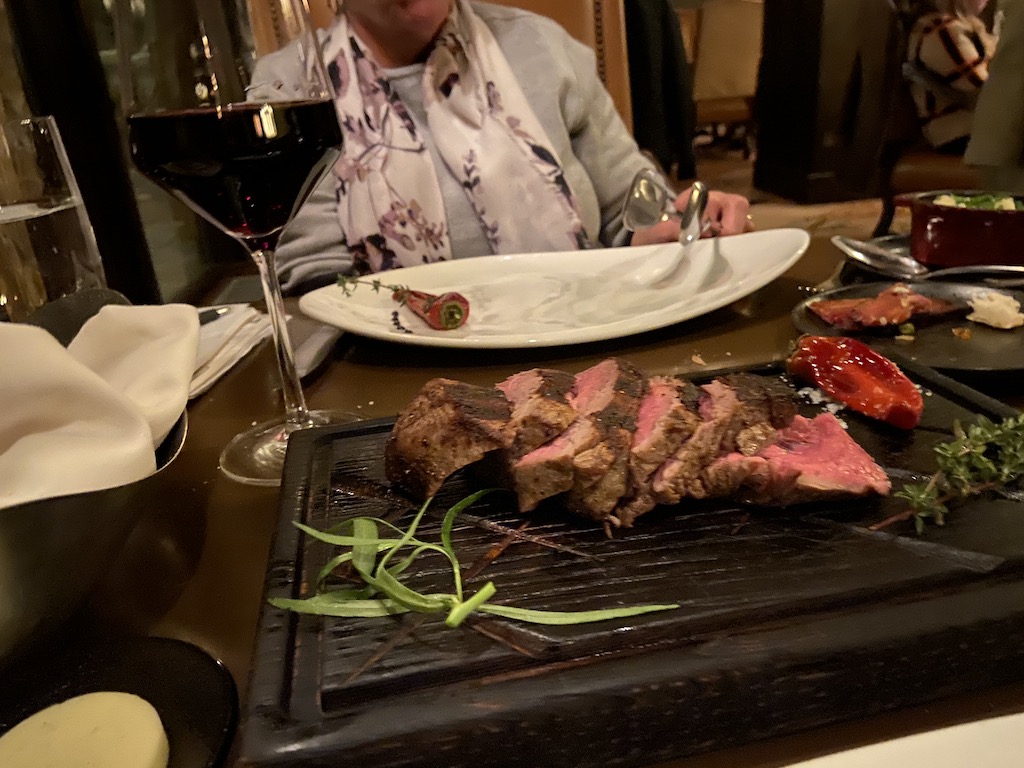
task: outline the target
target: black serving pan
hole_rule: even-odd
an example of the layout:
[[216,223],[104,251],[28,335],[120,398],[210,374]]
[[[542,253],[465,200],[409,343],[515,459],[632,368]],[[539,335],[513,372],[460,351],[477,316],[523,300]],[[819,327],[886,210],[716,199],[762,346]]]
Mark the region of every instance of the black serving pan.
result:
[[[984,372],[1007,371],[1024,369],[1024,327],[1007,330],[996,329],[965,319],[969,311],[968,300],[981,293],[994,292],[1010,295],[1024,306],[1024,291],[990,287],[977,284],[931,281],[912,282],[913,290],[925,296],[950,301],[962,310],[938,318],[916,317],[911,321],[915,327],[915,339],[911,341],[896,339],[897,329],[883,328],[853,332],[829,325],[807,307],[818,300],[850,299],[873,297],[895,283],[891,282],[874,282],[857,284],[817,294],[798,304],[792,311],[792,321],[799,331],[810,334],[853,336],[862,340],[884,355],[904,359],[945,371]],[[970,329],[970,338],[965,340],[953,333],[954,328]]]
[[[359,765],[364,766],[639,766],[869,714],[1024,677],[1024,516],[1024,505],[1014,499],[984,498],[918,538],[909,523],[876,532],[867,527],[902,508],[896,498],[872,498],[776,510],[697,502],[659,508],[610,538],[595,524],[569,517],[554,503],[530,516],[528,531],[574,551],[556,551],[528,542],[513,543],[466,586],[472,592],[488,579],[497,586],[496,602],[552,611],[678,601],[680,610],[588,625],[545,627],[477,617],[455,631],[433,618],[337,619],[302,616],[264,606],[241,730],[241,760],[247,766]],[[390,490],[383,476],[382,455],[391,420],[298,432],[290,444],[281,496],[279,527],[267,571],[266,597],[301,597],[333,550],[299,533],[295,520],[323,529],[353,515],[373,515],[407,523],[415,506]],[[928,369],[910,364],[907,370],[927,394],[921,426],[908,433],[841,411],[853,437],[884,466],[897,485],[934,472],[933,446],[949,438],[952,422],[1012,415],[1015,411]],[[462,517],[454,533],[459,558],[467,568],[506,537],[493,527],[517,528],[523,521],[504,494],[492,494]],[[420,533],[436,537],[442,510],[480,486],[465,472],[448,481]],[[414,587],[449,591],[440,569],[415,576]],[[781,376],[778,366],[759,371]],[[805,415],[821,407],[804,403]]]

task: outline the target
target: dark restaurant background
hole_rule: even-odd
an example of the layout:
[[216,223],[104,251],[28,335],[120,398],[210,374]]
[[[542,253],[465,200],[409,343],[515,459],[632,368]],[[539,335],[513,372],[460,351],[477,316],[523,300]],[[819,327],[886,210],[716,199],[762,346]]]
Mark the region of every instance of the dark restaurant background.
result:
[[110,287],[122,292],[134,303],[158,303],[162,301],[197,301],[226,275],[252,272],[252,263],[239,246],[137,172],[128,158],[124,122],[120,107],[114,11],[120,8],[131,31],[134,44],[132,55],[146,61],[157,23],[146,28],[132,12],[132,3],[107,5],[103,0],[0,0],[0,113],[4,121],[51,113],[56,119],[94,229]]

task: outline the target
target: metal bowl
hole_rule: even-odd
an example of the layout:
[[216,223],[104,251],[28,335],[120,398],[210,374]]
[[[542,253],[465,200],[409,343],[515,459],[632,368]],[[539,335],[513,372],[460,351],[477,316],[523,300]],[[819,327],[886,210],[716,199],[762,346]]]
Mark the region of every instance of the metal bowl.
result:
[[157,472],[133,483],[106,489],[39,500],[0,509],[0,662],[18,651],[33,635],[57,627],[79,609],[118,555],[158,486],[157,477],[180,454],[187,431],[187,417],[184,412],[157,451]]
[[[180,453],[187,433],[187,416],[184,411],[156,452],[156,472],[138,481],[112,488],[49,498],[0,508],[0,664],[14,655],[34,636],[56,627],[78,611],[118,555],[158,487],[158,477]],[[79,293],[49,303],[32,320],[67,345],[81,326],[105,304],[129,302],[109,288]]]

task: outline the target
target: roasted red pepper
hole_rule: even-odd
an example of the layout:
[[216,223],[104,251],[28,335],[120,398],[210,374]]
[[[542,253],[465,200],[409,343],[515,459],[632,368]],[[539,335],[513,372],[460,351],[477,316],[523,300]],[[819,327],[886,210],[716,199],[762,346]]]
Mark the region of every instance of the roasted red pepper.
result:
[[431,327],[438,330],[453,330],[465,324],[469,316],[469,301],[457,292],[449,292],[439,295],[403,288],[396,288],[391,295],[394,300],[407,307]]
[[859,412],[903,429],[911,429],[919,423],[924,407],[922,396],[915,386],[892,361],[874,351],[860,341],[847,337],[829,337],[805,335],[798,340],[797,348],[787,360],[787,370],[793,376],[815,384],[832,398]]

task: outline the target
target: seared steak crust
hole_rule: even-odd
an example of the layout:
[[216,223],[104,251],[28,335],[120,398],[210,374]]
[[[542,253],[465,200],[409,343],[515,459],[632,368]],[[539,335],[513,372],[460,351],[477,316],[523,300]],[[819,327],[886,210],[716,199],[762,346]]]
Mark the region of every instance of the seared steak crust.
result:
[[610,360],[599,364],[589,371],[604,367],[603,375],[613,377],[610,389],[602,382],[609,395],[605,406],[592,414],[591,418],[600,435],[599,441],[596,445],[578,453],[574,458],[574,477],[573,486],[566,499],[567,508],[580,515],[601,521],[607,520],[628,487],[628,471],[631,446],[640,404],[646,390],[647,381],[643,373],[633,365],[623,360]]
[[655,473],[652,484],[653,497],[660,503],[675,504],[685,497],[704,498],[708,495],[702,475],[702,469],[720,454],[723,443],[728,439],[734,439],[742,422],[743,411],[741,402],[733,389],[717,380],[701,386],[705,393],[701,401],[700,410],[702,421],[693,434]]
[[630,485],[626,496],[620,502],[613,514],[621,527],[630,527],[635,519],[656,506],[651,485],[654,473],[694,432],[701,422],[698,412],[701,391],[691,382],[673,377],[655,376],[648,381],[648,389],[640,405],[637,417],[637,427],[630,450],[629,463]]
[[513,375],[497,385],[512,405],[511,421],[515,436],[508,460],[513,461],[546,443],[564,432],[576,418],[576,410],[568,401],[576,379],[573,375],[563,371],[547,369],[533,369]]
[[735,449],[747,456],[756,454],[760,449],[774,441],[776,429],[789,426],[797,412],[795,397],[792,389],[778,379],[746,373],[725,375],[717,380],[733,389],[741,403],[742,410],[738,417],[735,434],[727,435],[723,449],[724,453]]
[[385,447],[385,472],[388,479],[421,500],[433,496],[449,476],[458,470],[479,460],[488,452],[511,447],[514,435],[511,426],[511,406],[499,390],[440,378],[429,381],[396,421]]

